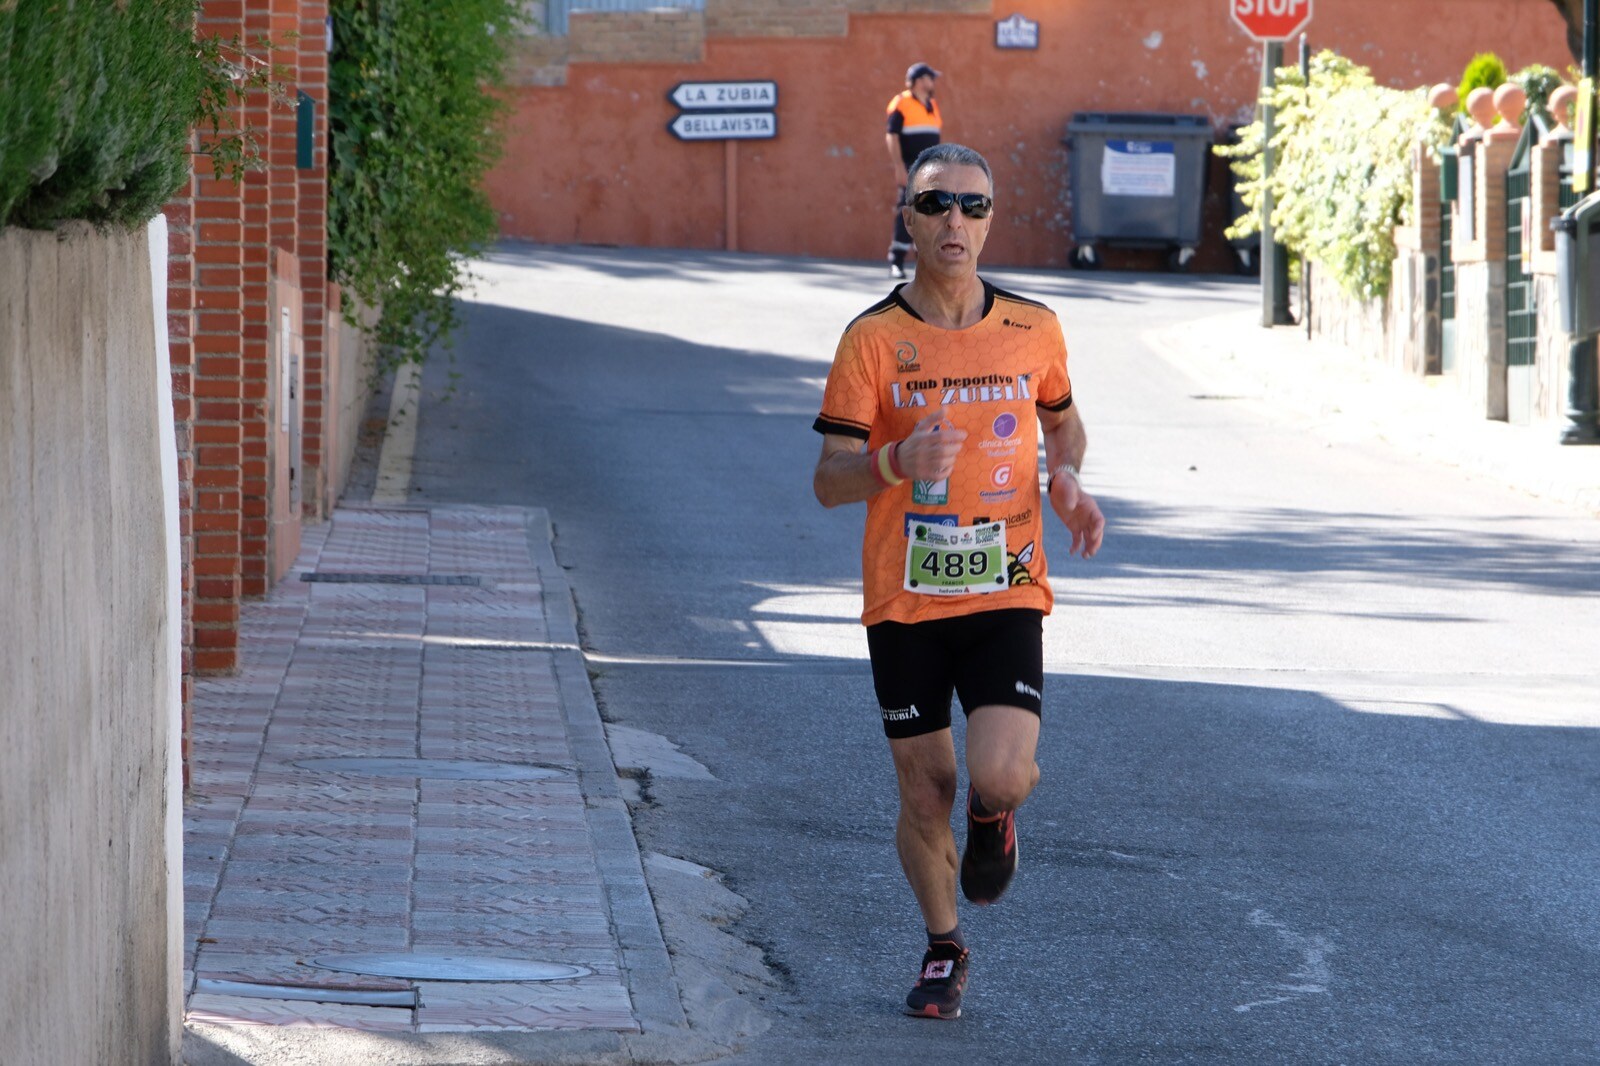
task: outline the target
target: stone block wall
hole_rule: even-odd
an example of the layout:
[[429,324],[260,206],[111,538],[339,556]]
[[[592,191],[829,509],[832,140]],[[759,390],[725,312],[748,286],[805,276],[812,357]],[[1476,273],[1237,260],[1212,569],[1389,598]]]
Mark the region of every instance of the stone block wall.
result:
[[1506,263],[1501,260],[1456,263],[1456,387],[1470,411],[1485,418],[1503,420],[1507,418],[1506,369]]

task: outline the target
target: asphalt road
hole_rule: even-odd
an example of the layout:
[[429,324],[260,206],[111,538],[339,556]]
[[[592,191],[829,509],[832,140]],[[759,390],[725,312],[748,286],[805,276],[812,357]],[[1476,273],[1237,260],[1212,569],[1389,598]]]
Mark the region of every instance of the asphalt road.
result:
[[947,1025],[898,1014],[922,952],[920,922],[893,855],[894,793],[857,618],[862,507],[823,511],[810,492],[819,439],[810,429],[839,330],[888,288],[878,267],[802,260],[507,245],[485,261],[454,364],[428,370],[412,489],[414,499],[545,506],[579,600],[598,698],[609,721],[663,735],[708,769],[712,779],[650,778],[635,820],[641,847],[714,868],[749,907],[729,931],[763,949],[773,982],[748,988],[772,1024],[732,1060],[743,1063],[910,1062],[1549,1063],[1600,1061],[1600,731],[1600,524],[1340,430],[1337,418],[1311,423],[1218,392],[1142,341],[1145,333],[1251,304],[1256,290],[1228,279],[994,272],[1001,285],[1049,301],[1065,322],[1076,394],[1091,440],[1084,478],[1110,519],[1104,552],[1090,563],[1068,558],[1059,526],[1046,541],[1059,607],[1047,624],[1043,782],[1018,819],[1024,869],[1001,905],[962,912],[975,960],[965,1017]]

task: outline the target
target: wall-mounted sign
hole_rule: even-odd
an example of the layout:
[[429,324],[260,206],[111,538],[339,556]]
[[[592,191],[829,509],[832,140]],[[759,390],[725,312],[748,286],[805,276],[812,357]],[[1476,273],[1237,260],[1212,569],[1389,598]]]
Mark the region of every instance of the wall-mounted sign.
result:
[[1018,13],[1003,20],[997,21],[995,25],[996,35],[996,47],[1003,49],[1037,49],[1039,45],[1039,23]]
[[778,92],[776,81],[767,80],[715,82],[683,82],[673,87],[667,96],[674,104],[685,111],[706,110],[730,111],[735,110],[769,110],[776,107]]
[[777,136],[776,114],[767,110],[762,112],[702,113],[688,112],[677,115],[668,126],[668,130],[677,138],[685,141],[720,140],[769,139]]

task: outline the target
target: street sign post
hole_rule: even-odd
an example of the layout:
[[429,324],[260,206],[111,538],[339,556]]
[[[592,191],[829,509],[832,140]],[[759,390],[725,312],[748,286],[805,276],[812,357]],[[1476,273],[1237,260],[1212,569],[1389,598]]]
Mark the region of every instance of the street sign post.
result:
[[[1312,16],[1312,0],[1228,0],[1233,20],[1247,33],[1263,43],[1262,92],[1264,98],[1276,85],[1276,70],[1283,60],[1283,41],[1305,29]],[[1292,323],[1288,307],[1288,268],[1286,250],[1275,242],[1271,217],[1274,205],[1270,182],[1274,167],[1272,140],[1275,130],[1275,114],[1271,104],[1262,104],[1262,120],[1267,144],[1263,153],[1263,176],[1270,185],[1261,196],[1261,270],[1263,303],[1262,326],[1268,327]]]
[[1234,21],[1253,37],[1262,41],[1284,41],[1303,30],[1312,18],[1312,0],[1229,0]]
[[667,98],[681,110],[667,125],[668,132],[681,141],[722,141],[724,146],[725,246],[730,251],[738,250],[738,141],[776,139],[778,87],[776,81],[760,79],[704,82],[679,82],[668,91]]
[[684,111],[703,111],[770,110],[776,107],[778,99],[777,82],[769,80],[739,80],[714,82],[683,82],[674,86],[668,93],[669,100]]

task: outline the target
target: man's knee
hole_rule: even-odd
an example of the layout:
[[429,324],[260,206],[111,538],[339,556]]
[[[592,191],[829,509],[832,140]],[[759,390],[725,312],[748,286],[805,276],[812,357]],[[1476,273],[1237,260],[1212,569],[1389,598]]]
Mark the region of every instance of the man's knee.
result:
[[901,810],[915,823],[921,824],[930,823],[948,825],[948,820],[956,798],[957,782],[954,771],[946,772],[941,770],[920,774],[908,779],[903,777],[900,783]]
[[970,767],[973,787],[981,798],[984,806],[993,811],[1013,810],[1021,806],[1038,782],[1039,772],[1037,764],[1031,759],[1024,764],[993,766]]

